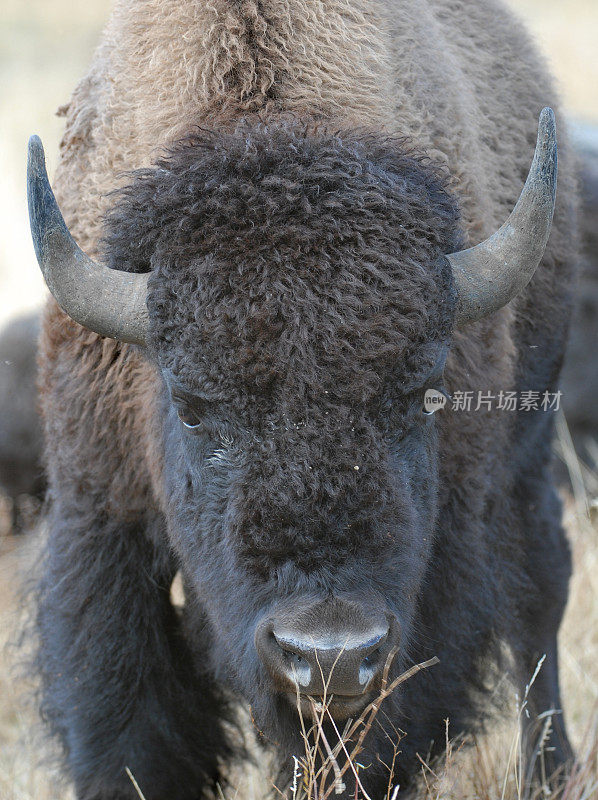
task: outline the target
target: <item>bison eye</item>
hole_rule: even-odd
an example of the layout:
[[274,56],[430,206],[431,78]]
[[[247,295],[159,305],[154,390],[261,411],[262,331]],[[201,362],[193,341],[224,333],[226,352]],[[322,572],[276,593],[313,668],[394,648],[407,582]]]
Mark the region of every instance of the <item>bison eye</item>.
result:
[[186,429],[196,432],[202,427],[203,423],[198,414],[195,410],[187,405],[178,404],[177,409],[177,414],[181,422]]

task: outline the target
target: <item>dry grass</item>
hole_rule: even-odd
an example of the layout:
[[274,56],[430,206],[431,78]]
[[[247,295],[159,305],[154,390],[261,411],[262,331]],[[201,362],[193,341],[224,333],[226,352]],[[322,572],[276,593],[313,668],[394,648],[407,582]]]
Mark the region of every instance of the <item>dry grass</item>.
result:
[[[360,779],[361,766],[359,760],[367,738],[382,709],[383,703],[400,684],[408,680],[420,671],[438,664],[439,660],[435,657],[426,662],[418,663],[389,683],[389,671],[396,653],[396,649],[389,654],[383,671],[380,693],[363,711],[356,720],[349,719],[341,731],[338,727],[330,711],[331,698],[327,694],[330,677],[334,669],[334,664],[327,680],[322,672],[324,691],[322,700],[308,699],[311,707],[310,722],[306,720],[302,711],[301,696],[297,693],[297,704],[300,728],[305,750],[304,757],[294,759],[294,770],[290,793],[292,800],[328,800],[332,794],[343,794],[350,780],[355,788],[355,800],[360,796],[365,800],[371,800]],[[395,789],[393,782],[395,765],[400,753],[401,734],[393,727],[394,736],[391,740],[394,754],[391,764],[387,765],[389,776],[386,800],[390,798]],[[334,739],[330,744],[325,732],[325,725],[331,726],[334,732]]]
[[38,761],[39,751],[36,740],[36,727],[33,723],[33,714],[27,706],[21,693],[25,687],[14,676],[13,649],[6,646],[17,626],[20,618],[16,594],[18,583],[16,578],[24,563],[24,553],[22,545],[11,538],[3,537],[0,541],[0,800],[69,800],[70,795],[60,791],[54,775],[48,770],[41,768]]

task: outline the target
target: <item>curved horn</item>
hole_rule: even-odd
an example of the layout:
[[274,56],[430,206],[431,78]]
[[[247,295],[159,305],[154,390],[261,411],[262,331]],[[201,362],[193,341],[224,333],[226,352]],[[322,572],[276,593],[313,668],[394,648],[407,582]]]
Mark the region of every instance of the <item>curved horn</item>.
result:
[[476,246],[447,256],[452,268],[458,292],[458,300],[455,325],[459,327],[479,319],[503,307],[528,284],[541,260],[549,237],[554,212],[557,176],[557,148],[555,118],[552,109],[546,107],[541,113],[535,155],[524,187],[515,208],[503,226],[492,236]]
[[34,136],[29,140],[27,181],[30,224],[34,246],[38,262],[49,289],[60,307],[75,321],[100,335],[139,345],[145,345],[148,323],[146,301],[148,286],[148,274],[133,274],[110,269],[96,263],[80,249],[70,234],[53,194],[47,175],[43,145],[39,137]]

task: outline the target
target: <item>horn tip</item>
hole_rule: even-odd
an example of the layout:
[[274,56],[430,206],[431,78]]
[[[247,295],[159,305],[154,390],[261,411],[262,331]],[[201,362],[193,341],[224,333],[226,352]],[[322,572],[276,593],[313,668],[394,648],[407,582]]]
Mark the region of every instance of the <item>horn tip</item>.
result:
[[33,134],[29,139],[28,144],[28,149],[29,155],[41,156],[44,157],[44,150],[41,138],[37,134]]
[[44,227],[52,215],[50,210],[52,197],[48,200],[48,194],[52,195],[48,182],[43,144],[39,136],[33,134],[28,143],[27,184],[27,194],[29,213],[30,227],[34,248],[40,266],[45,276],[44,261],[45,248],[44,239]]
[[45,151],[41,139],[37,134],[30,137],[28,144],[28,172],[30,179],[34,176],[44,175],[45,171]]
[[556,144],[556,119],[554,111],[551,107],[545,107],[540,114],[538,128],[538,133],[540,141],[554,141]]

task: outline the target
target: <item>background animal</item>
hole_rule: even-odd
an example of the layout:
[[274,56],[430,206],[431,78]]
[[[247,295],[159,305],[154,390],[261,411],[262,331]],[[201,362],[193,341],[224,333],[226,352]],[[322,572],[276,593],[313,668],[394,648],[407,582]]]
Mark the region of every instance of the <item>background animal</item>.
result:
[[[376,388],[415,379],[415,367],[433,370],[454,311],[450,276],[435,258],[490,235],[505,219],[527,173],[538,111],[553,94],[525,36],[500,7],[490,4],[437,4],[236,7],[139,3],[119,6],[90,76],[80,86],[71,105],[57,188],[69,224],[84,248],[97,257],[102,214],[122,169],[147,165],[153,148],[191,133],[192,138],[134,181],[110,215],[104,252],[110,263],[137,271],[155,263],[148,356],[85,332],[51,306],[44,325],[42,383],[52,503],[49,558],[40,589],[41,668],[45,686],[44,712],[62,738],[80,797],[123,795],[130,791],[122,772],[128,753],[151,792],[190,797],[215,776],[215,754],[198,744],[198,732],[209,730],[218,748],[218,718],[226,711],[212,674],[253,700],[267,729],[292,741],[291,711],[276,700],[248,639],[266,605],[291,600],[294,592],[343,593],[350,584],[385,601],[404,625],[400,663],[438,651],[443,677],[421,677],[392,704],[396,720],[406,707],[419,723],[410,725],[401,780],[413,769],[414,751],[442,738],[445,715],[459,728],[475,725],[487,662],[479,654],[496,654],[502,636],[511,641],[522,680],[544,650],[550,657],[535,689],[535,709],[557,703],[555,635],[567,590],[568,557],[548,476],[550,415],[537,413],[501,421],[482,411],[438,424],[439,447],[430,428],[414,442],[382,445],[382,427],[405,426],[404,391],[371,428]],[[206,477],[198,450],[189,469],[173,399],[189,427],[208,410],[171,393],[186,366],[186,381],[209,388],[232,415],[253,412],[252,421],[274,419],[267,391],[280,392],[283,327],[268,307],[268,285],[276,289],[277,301],[299,302],[295,256],[306,246],[299,234],[316,234],[305,268],[315,270],[314,258],[334,268],[384,262],[388,253],[367,245],[375,229],[398,260],[386,264],[391,295],[372,291],[368,312],[401,288],[385,322],[367,314],[353,330],[364,333],[370,368],[340,356],[352,335],[334,326],[330,352],[295,321],[294,343],[305,341],[289,397],[318,419],[329,405],[337,426],[347,408],[357,413],[356,442],[346,449],[354,471],[339,475],[340,429],[310,429],[273,440],[269,461],[262,433],[253,475],[247,447],[217,459],[229,475],[204,496],[180,493]],[[562,135],[560,194],[552,239],[539,274],[515,305],[454,336],[445,377],[451,388],[540,391],[555,388],[567,323],[568,289],[574,255],[571,169]],[[317,156],[324,156],[331,193],[347,202],[337,213],[350,230],[361,200],[375,202],[352,261],[338,232],[321,236],[331,211],[317,194]],[[188,583],[195,626],[208,616],[189,653],[181,641],[166,591],[176,566],[165,539],[164,515]],[[343,536],[323,500],[336,493],[355,514],[356,528]],[[338,179],[371,174],[372,192],[344,195]],[[262,265],[265,283],[253,309],[243,305],[253,284],[241,284]],[[307,304],[304,321],[315,321],[314,333],[326,332],[326,303]],[[314,395],[323,364],[330,368],[335,395],[327,400]],[[201,229],[197,248],[212,245],[199,265],[185,235]],[[360,286],[353,280],[339,286],[342,309],[360,305],[347,286]],[[287,186],[289,168],[315,191],[296,197],[298,182]],[[289,497],[296,486],[313,490],[316,506]],[[565,730],[557,720],[555,744],[566,755]],[[215,319],[192,311],[219,302]],[[350,389],[357,389],[355,409],[346,400]],[[275,248],[271,231],[279,230],[284,240]],[[242,205],[243,191],[261,203]],[[392,408],[402,409],[395,424],[388,418]],[[316,475],[304,474],[315,454]],[[217,134],[195,130],[207,121]],[[239,286],[225,278],[240,269]],[[385,542],[382,521],[395,533]],[[193,174],[192,201],[184,195]],[[110,745],[116,724],[120,747]],[[191,690],[204,675],[200,696]],[[515,454],[506,467],[505,447]]]
[[37,405],[36,367],[37,342],[39,331],[39,314],[34,313],[14,319],[0,331],[0,488],[11,500],[13,529],[20,529],[22,521],[19,511],[20,498],[25,495],[41,500],[45,489],[45,480],[41,461],[42,441],[42,428]]

